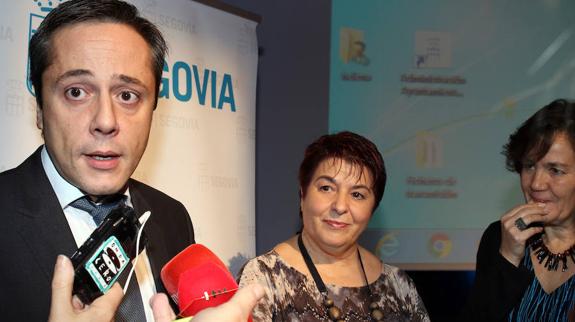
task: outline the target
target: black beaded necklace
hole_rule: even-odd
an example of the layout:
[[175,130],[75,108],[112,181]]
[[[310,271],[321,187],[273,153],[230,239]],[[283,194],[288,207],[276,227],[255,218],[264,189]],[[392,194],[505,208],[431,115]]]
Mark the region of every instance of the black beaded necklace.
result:
[[548,271],[557,271],[559,263],[562,262],[562,272],[564,272],[568,269],[567,264],[567,258],[570,257],[575,264],[575,245],[571,246],[570,248],[565,251],[561,253],[552,253],[544,243],[541,235],[540,237],[533,242],[531,246],[535,253],[539,264],[542,264],[545,259],[544,267],[548,269]]
[[[329,318],[333,321],[342,322],[342,313],[340,309],[336,307],[333,300],[328,295],[327,289],[312,260],[303,242],[301,232],[298,237],[298,246],[308,269],[312,276],[317,288],[324,298],[322,303],[327,310]],[[383,318],[383,313],[379,308],[374,295],[371,290],[364,267],[359,249],[358,247],[357,252],[358,256],[365,282],[368,289],[371,302],[369,306],[370,312],[370,316],[373,321],[381,321]]]

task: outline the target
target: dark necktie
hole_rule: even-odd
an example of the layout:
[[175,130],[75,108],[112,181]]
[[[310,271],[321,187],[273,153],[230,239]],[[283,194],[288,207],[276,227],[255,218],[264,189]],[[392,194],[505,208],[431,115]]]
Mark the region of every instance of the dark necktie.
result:
[[[130,283],[118,310],[115,317],[115,321],[120,322],[142,322],[146,321],[143,304],[141,298],[138,282],[135,274],[133,272]],[[121,195],[107,198],[102,202],[98,204],[94,203],[85,196],[76,200],[69,205],[73,207],[87,212],[92,216],[95,223],[99,226],[108,214],[115,208],[126,202],[126,196]],[[119,284],[124,286],[132,266],[131,261],[124,271],[123,271],[118,279]]]
[[91,215],[93,219],[97,226],[99,226],[105,218],[112,210],[120,205],[125,203],[126,197],[127,196],[119,195],[117,196],[113,196],[106,198],[101,202],[96,204],[90,200],[85,196],[74,201],[69,205],[75,208],[85,211]]

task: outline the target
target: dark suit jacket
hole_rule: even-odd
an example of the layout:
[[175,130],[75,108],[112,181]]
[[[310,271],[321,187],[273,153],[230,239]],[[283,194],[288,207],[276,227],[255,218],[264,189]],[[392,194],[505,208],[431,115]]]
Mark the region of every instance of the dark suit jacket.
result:
[[[77,248],[71,231],[41,163],[41,147],[19,166],[0,174],[0,320],[7,321],[27,320],[32,321],[46,321],[49,313],[51,290],[50,286],[57,255],[62,254],[70,257]],[[165,263],[194,241],[193,227],[187,211],[181,203],[161,192],[135,180],[130,179],[129,186],[132,203],[137,214],[150,210],[152,214],[144,229],[148,239],[147,252],[158,291],[164,291],[160,278],[160,271]]]

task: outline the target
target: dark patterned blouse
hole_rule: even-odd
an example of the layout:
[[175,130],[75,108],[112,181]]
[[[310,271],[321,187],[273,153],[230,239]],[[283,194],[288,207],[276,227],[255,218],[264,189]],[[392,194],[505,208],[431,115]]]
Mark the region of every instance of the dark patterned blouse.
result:
[[[329,321],[327,312],[322,303],[322,297],[313,280],[287,264],[276,252],[272,250],[247,262],[240,274],[240,286],[256,283],[266,286],[266,296],[258,303],[253,312],[253,321]],[[383,271],[379,278],[369,286],[379,300],[378,304],[384,315],[383,321],[429,321],[429,317],[412,281],[404,272],[395,267],[383,263]],[[368,287],[343,287],[327,284],[328,291],[335,303],[342,311],[345,321],[371,321],[369,315],[369,308],[370,300]]]

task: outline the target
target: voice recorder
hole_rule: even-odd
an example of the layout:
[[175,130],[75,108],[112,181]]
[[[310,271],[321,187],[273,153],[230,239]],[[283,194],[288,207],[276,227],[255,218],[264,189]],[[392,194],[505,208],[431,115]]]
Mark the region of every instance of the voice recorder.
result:
[[[89,304],[94,300],[108,291],[136,256],[136,239],[141,225],[134,210],[130,207],[122,205],[111,211],[104,220],[85,242],[71,257],[75,272],[73,291],[84,304]],[[144,248],[145,242],[143,231],[140,242],[140,251]]]

